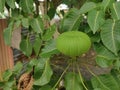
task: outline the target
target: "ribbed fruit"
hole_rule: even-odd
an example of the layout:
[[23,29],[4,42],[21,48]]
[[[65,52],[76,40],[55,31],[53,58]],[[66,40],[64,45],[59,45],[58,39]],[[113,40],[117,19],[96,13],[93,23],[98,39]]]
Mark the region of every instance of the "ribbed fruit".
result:
[[91,46],[91,42],[89,36],[85,33],[78,31],[70,31],[62,33],[60,36],[59,35],[56,41],[56,46],[59,51],[64,54],[68,56],[75,57],[75,56],[79,56],[87,52]]

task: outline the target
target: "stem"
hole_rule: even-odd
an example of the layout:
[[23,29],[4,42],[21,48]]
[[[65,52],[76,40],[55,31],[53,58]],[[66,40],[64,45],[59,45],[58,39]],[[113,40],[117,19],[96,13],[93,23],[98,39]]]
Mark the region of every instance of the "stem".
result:
[[62,78],[63,76],[66,72],[70,65],[70,62],[69,64],[65,69],[63,73],[62,73],[60,77],[56,83],[53,87],[52,90],[56,89],[55,88],[58,84]]
[[78,72],[81,80],[82,84],[86,90],[88,90],[88,89],[85,85],[83,81],[83,79],[81,73],[79,69],[78,63],[76,63]]

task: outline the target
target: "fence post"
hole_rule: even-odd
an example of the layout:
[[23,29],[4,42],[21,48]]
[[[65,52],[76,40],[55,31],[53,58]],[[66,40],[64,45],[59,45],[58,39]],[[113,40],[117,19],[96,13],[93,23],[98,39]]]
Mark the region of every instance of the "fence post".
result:
[[2,76],[1,76],[4,71],[8,69],[12,69],[14,65],[13,54],[13,53],[10,47],[6,45],[5,46],[3,35],[3,31],[7,26],[7,19],[0,19],[0,82],[2,80]]

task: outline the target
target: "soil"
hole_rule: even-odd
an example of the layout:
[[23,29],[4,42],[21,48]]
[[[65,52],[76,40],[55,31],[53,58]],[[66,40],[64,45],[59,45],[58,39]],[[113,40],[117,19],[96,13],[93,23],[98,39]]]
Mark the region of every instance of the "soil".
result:
[[[90,79],[92,75],[90,72],[90,71],[96,75],[98,75],[108,73],[110,72],[111,68],[102,68],[97,65],[95,61],[95,57],[96,55],[93,49],[90,49],[88,53],[85,54],[80,57],[77,57],[77,64],[79,65],[79,69],[82,74],[82,76],[86,79]],[[55,72],[59,75],[62,73],[67,66],[69,61],[70,61],[70,58],[61,54],[57,55],[54,55],[51,59],[52,62],[51,63],[53,67]],[[68,71],[72,71],[74,68],[76,72],[78,71],[76,67],[76,65],[71,65]]]

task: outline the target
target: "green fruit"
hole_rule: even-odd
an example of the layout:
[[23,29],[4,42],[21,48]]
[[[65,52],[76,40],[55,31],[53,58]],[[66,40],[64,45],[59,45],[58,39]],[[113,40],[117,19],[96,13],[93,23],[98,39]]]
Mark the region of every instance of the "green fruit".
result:
[[91,42],[89,36],[86,34],[82,32],[78,31],[70,31],[62,33],[60,36],[59,35],[56,41],[56,46],[59,51],[66,55],[73,57],[81,55],[85,53],[89,50],[91,46]]

